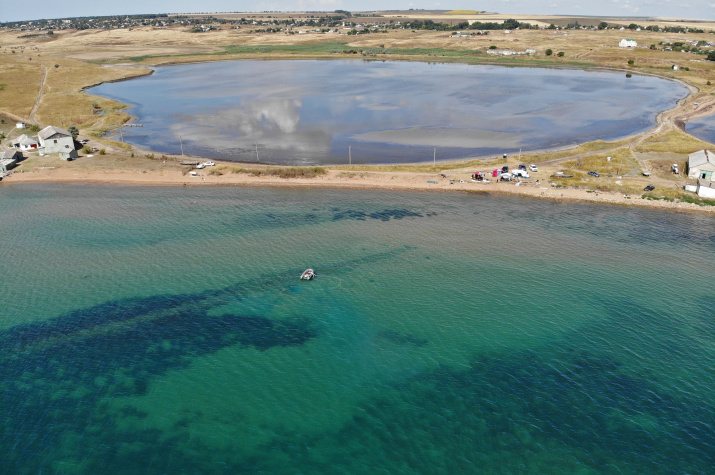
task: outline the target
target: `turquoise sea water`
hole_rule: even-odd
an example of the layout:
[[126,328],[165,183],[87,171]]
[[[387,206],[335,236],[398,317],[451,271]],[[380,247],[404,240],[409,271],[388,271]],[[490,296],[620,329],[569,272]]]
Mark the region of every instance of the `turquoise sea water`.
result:
[[[3,290],[0,299],[0,473],[711,473],[715,462],[715,298],[712,285],[715,266],[715,220],[711,217],[582,204],[565,204],[481,195],[244,188],[179,188],[19,185],[0,187]],[[319,273],[313,282],[297,280],[307,266]]]

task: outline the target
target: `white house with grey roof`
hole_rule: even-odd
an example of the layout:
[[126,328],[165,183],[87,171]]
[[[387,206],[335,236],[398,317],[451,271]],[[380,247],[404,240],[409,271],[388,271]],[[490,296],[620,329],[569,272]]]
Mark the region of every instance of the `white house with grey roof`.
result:
[[699,196],[709,198],[715,198],[715,154],[711,151],[704,149],[690,154],[688,160],[688,177],[696,179],[698,184],[695,187],[695,191]]
[[45,154],[60,153],[68,153],[73,150],[75,150],[74,143],[74,139],[68,131],[64,129],[52,126],[47,126],[38,133],[38,138],[41,146]]
[[23,151],[28,151],[37,150],[39,144],[37,140],[25,134],[22,134],[13,141],[13,146]]
[[624,48],[633,48],[637,47],[637,43],[636,40],[632,39],[625,38],[620,41],[619,46],[619,47]]
[[715,154],[711,151],[704,149],[690,154],[688,158],[688,178],[694,178],[712,180],[713,173],[715,172]]

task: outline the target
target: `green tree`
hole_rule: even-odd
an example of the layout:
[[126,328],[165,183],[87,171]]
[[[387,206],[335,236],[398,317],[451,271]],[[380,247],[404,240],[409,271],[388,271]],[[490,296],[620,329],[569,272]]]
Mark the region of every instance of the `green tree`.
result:
[[715,61],[715,50],[711,50],[713,51],[710,51],[707,57],[707,59],[711,61]]
[[67,130],[71,135],[73,139],[76,139],[79,134],[79,132],[78,128],[74,125],[70,125]]
[[602,22],[598,25],[598,29],[601,30],[603,30],[608,28],[608,23],[606,22]]
[[551,49],[547,49],[545,52],[546,55],[549,56],[553,54],[553,51]]
[[556,55],[559,57],[563,57],[565,53],[562,51],[561,51]]
[[628,60],[628,64],[631,65],[635,64],[634,63],[634,60]]

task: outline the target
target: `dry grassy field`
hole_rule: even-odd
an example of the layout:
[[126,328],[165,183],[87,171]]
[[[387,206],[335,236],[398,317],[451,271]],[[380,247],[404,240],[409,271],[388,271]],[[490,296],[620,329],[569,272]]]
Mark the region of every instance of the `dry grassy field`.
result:
[[[361,51],[364,56],[388,60],[429,61],[501,64],[512,66],[601,68],[616,69],[635,74],[653,74],[690,84],[693,93],[678,109],[662,115],[659,128],[640,137],[614,144],[587,144],[572,150],[532,154],[523,160],[543,164],[556,170],[565,167],[576,170],[596,168],[609,173],[612,166],[601,162],[607,156],[628,155],[626,163],[635,169],[646,164],[642,161],[672,161],[674,154],[682,159],[683,154],[709,146],[678,129],[677,125],[693,117],[715,112],[715,63],[700,55],[662,50],[661,42],[715,42],[715,23],[690,20],[594,18],[484,14],[462,11],[440,12],[410,11],[370,13],[353,21],[403,21],[409,18],[457,24],[462,21],[502,21],[508,18],[539,25],[563,25],[577,21],[582,25],[597,24],[601,21],[626,26],[634,21],[640,25],[681,26],[703,29],[706,33],[671,33],[624,30],[494,30],[483,36],[453,37],[450,31],[397,30],[353,36],[313,32],[298,34],[258,32],[244,25],[240,30],[218,25],[221,29],[193,34],[188,27],[115,29],[111,30],[62,30],[50,35],[28,37],[24,31],[0,29],[0,114],[10,120],[22,120],[40,125],[78,126],[82,134],[101,142],[104,135],[130,120],[122,104],[85,93],[84,88],[103,82],[120,80],[150,73],[150,67],[163,64],[248,58],[346,58],[348,50]],[[213,16],[229,18],[306,17],[307,13],[260,14],[230,13]],[[488,55],[487,50],[494,49],[534,50],[535,54],[509,57]],[[618,42],[626,37],[635,39],[640,47],[633,49],[618,48]],[[111,158],[113,150],[122,151],[115,144],[105,142]],[[463,163],[443,166],[448,169],[457,169],[469,166]],[[587,178],[575,175],[588,186]],[[546,49],[552,49],[553,55],[545,55]],[[659,50],[648,49],[655,44]]]

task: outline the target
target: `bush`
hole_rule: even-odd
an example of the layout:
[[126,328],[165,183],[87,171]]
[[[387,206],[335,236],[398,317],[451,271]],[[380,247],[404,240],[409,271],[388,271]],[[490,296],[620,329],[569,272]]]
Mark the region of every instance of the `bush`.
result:
[[105,155],[106,154],[106,150],[103,148],[101,149],[100,149],[98,153],[101,155]]
[[634,60],[628,60],[628,64],[631,65],[635,64],[634,63]]
[[321,175],[328,173],[326,169],[322,167],[306,167],[276,168],[254,169],[248,169],[233,167],[229,170],[233,173],[238,174],[243,173],[255,176],[273,176],[281,178],[312,178]]
[[566,54],[562,51],[561,51],[557,54],[558,57],[562,57]]
[[89,146],[85,146],[82,148],[82,152],[86,154],[90,154],[92,151],[90,147]]
[[547,49],[545,52],[545,53],[547,56],[551,56],[553,53],[554,52],[550,49]]

